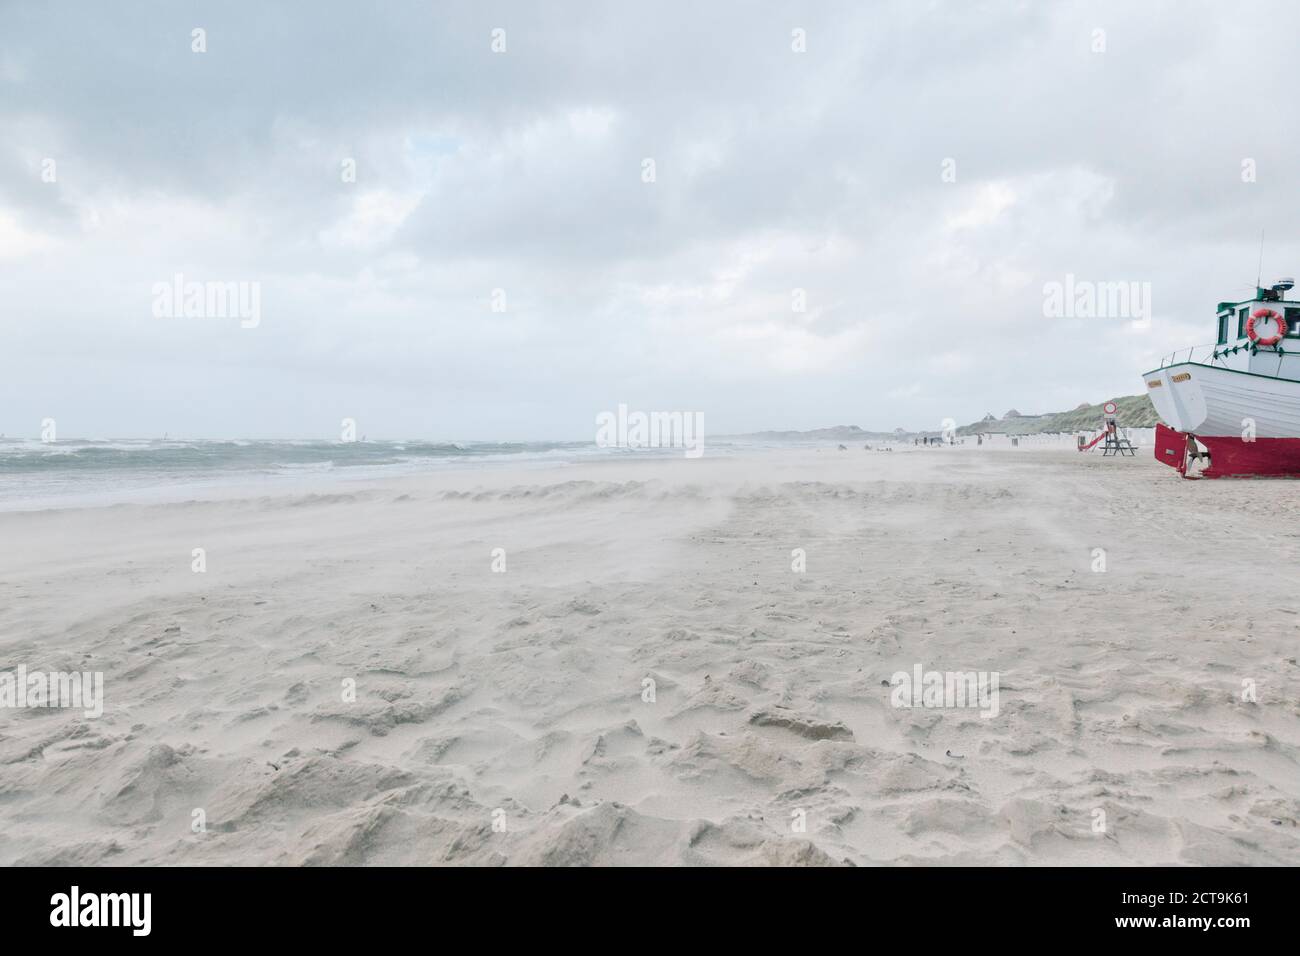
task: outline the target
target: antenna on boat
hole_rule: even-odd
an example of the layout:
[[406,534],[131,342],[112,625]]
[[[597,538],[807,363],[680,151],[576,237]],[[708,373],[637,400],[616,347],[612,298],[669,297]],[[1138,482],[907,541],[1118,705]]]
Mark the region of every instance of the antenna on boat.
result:
[[1259,260],[1257,275],[1257,281],[1256,285],[1257,289],[1261,288],[1262,276],[1262,260],[1264,245],[1264,229],[1261,227],[1261,236]]

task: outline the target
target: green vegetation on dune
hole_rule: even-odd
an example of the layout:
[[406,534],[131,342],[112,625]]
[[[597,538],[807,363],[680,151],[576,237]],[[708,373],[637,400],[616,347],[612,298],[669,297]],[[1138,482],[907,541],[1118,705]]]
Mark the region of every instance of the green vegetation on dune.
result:
[[[1102,403],[1094,405],[1082,405],[1070,411],[1025,416],[1012,408],[1000,419],[989,413],[984,420],[957,428],[957,435],[964,436],[993,433],[1020,435],[1054,433],[1094,432],[1101,429],[1104,417]],[[918,437],[939,437],[942,433],[937,430],[913,432],[899,427],[892,432],[866,431],[855,425],[842,425],[808,431],[769,431],[733,436],[720,436],[764,441],[885,442],[910,441]],[[1120,427],[1153,427],[1159,419],[1147,395],[1134,395],[1111,399],[1116,405]]]
[[[1020,415],[1012,411],[999,420],[990,415],[983,420],[958,428],[958,435],[974,435],[982,433],[1031,434],[1099,430],[1104,417],[1102,403],[1094,405],[1084,405],[1070,411],[1035,415]],[[1153,427],[1159,419],[1148,396],[1144,394],[1113,398],[1118,408],[1117,417],[1121,427]]]

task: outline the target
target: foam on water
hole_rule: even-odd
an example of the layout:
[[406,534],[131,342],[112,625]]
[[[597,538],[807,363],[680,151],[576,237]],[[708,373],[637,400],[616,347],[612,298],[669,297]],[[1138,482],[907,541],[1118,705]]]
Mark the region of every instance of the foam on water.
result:
[[74,439],[48,443],[30,439],[0,439],[0,511],[77,503],[103,503],[135,499],[152,490],[192,490],[239,484],[310,478],[377,477],[446,468],[482,466],[491,462],[567,462],[627,451],[600,448],[587,442],[524,442],[518,443],[395,441],[332,442],[328,441],[166,440]]
[[[681,457],[681,448],[636,449],[600,447],[593,442],[492,442],[407,440],[401,441],[72,439],[48,443],[33,439],[0,439],[0,511],[31,510],[52,507],[90,506],[148,500],[178,500],[215,489],[298,480],[326,481],[397,476],[441,469],[478,468],[509,464],[515,467],[543,467],[616,456]],[[741,443],[730,441],[709,444],[710,455],[732,453]]]

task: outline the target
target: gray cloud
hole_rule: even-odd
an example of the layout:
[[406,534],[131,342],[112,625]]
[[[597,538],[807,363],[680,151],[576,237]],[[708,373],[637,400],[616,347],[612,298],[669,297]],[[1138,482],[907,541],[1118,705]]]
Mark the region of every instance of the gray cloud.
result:
[[[1266,231],[1265,272],[1295,272],[1300,246],[1284,229],[1300,202],[1287,54],[1300,12],[1288,4],[913,4],[490,4],[84,4],[0,8],[0,433],[33,434],[44,415],[59,415],[62,434],[322,435],[350,414],[374,437],[588,437],[595,413],[618,403],[703,410],[713,431],[837,424],[928,427],[1014,406],[1029,411],[1134,392],[1148,358],[1211,338],[1213,304],[1253,282],[1260,228]],[[1144,333],[1115,320],[1044,320],[1042,284],[1065,276],[1152,282],[1156,323]],[[261,282],[264,319],[255,330],[224,320],[154,319],[149,288],[179,272],[193,279]],[[207,29],[208,53],[190,52],[190,29]],[[506,29],[508,53],[491,53],[490,30]],[[807,31],[807,53],[791,52],[792,29]],[[40,180],[45,157],[57,160],[57,183]],[[356,159],[357,182],[340,180],[343,159]],[[807,312],[791,310],[792,289],[806,290]],[[508,311],[491,311],[492,290],[506,291]],[[957,182],[941,181],[940,163],[955,160]],[[1243,159],[1257,163],[1257,182],[1241,181]],[[656,182],[640,180],[645,157],[656,161]],[[1105,30],[1106,52],[1091,52],[1095,29]]]

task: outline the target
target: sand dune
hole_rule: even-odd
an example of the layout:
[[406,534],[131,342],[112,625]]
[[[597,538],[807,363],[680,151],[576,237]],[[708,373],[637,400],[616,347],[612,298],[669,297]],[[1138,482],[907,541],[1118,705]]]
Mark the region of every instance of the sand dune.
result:
[[[1300,502],[1277,483],[1184,482],[1149,459],[1107,461],[1073,452],[958,448],[889,453],[800,449],[730,459],[623,461],[562,468],[482,471],[236,493],[177,503],[0,515],[0,669],[102,670],[106,701],[98,720],[67,709],[0,710],[0,864],[1056,864],[1300,864],[1300,611],[1287,571],[1300,555]],[[999,709],[894,707],[891,675],[922,668],[999,674]],[[192,572],[192,549],[206,549],[207,572]],[[793,549],[806,552],[806,572],[792,571]]]

